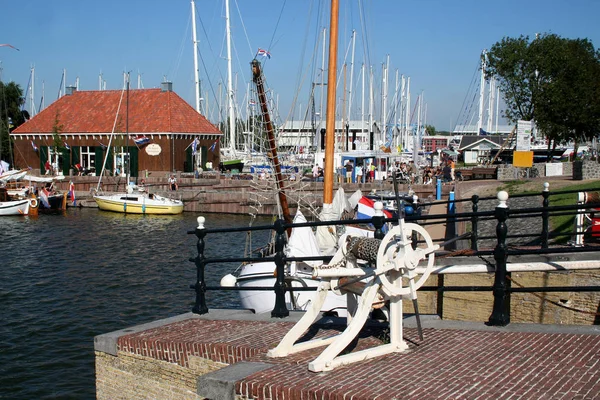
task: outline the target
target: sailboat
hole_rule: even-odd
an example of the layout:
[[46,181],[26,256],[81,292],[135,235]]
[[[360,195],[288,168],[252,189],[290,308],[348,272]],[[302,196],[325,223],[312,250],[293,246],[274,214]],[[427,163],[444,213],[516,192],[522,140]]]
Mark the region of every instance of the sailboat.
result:
[[[327,112],[323,208],[319,216],[320,220],[334,221],[341,219],[343,211],[353,211],[361,196],[351,196],[355,203],[346,198],[345,192],[341,188],[333,195],[334,173],[335,85],[328,85]],[[337,251],[338,237],[334,227],[318,227],[316,233],[309,227],[293,228],[285,250],[288,257],[299,257],[333,255]],[[286,293],[286,307],[292,310],[307,310],[313,301],[314,291],[294,291],[293,288],[318,287],[320,279],[313,276],[313,269],[322,263],[316,260],[305,262],[291,262],[286,267],[285,282],[291,290]],[[288,207],[273,130],[266,99],[260,62],[252,60],[253,79],[257,88],[258,98],[269,139],[269,157],[274,168],[279,200],[283,219],[288,223],[293,222]],[[232,274],[225,275],[220,282],[222,286],[245,288],[274,286],[276,278],[274,274],[275,266],[274,262],[256,262],[242,265],[237,272],[237,277]],[[239,290],[242,307],[253,310],[256,314],[272,311],[275,303],[275,295],[273,291]],[[347,315],[347,302],[345,297],[329,292],[321,308],[322,312],[343,317]],[[337,36],[337,15],[332,20],[329,59],[329,82],[336,82]],[[346,233],[358,236],[373,236],[373,231],[346,226]],[[306,222],[304,215],[298,211],[293,219],[294,223]],[[339,240],[345,240],[343,235]]]
[[[145,188],[135,186],[129,183],[129,176],[130,166],[127,162],[127,189],[126,193],[100,193],[101,180],[104,173],[108,157],[111,152],[107,151],[98,183],[93,197],[100,210],[132,214],[160,214],[164,215],[181,214],[184,208],[184,204],[181,200],[169,198],[146,192]],[[128,75],[126,80],[127,100],[127,105],[126,120],[127,130],[126,134],[128,138],[128,121],[129,77]],[[115,127],[121,105],[120,101],[115,120]],[[109,149],[114,135],[114,127],[108,147]],[[123,95],[124,89],[121,96],[121,102]]]

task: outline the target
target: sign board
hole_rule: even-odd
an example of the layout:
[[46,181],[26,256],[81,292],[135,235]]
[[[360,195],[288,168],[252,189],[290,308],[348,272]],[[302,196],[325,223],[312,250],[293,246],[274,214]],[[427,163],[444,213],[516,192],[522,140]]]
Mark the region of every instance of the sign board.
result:
[[531,142],[532,126],[532,121],[519,120],[517,124],[517,132],[516,151],[530,151]]
[[162,149],[161,148],[159,144],[153,143],[148,145],[147,145],[145,149],[146,153],[151,156],[156,156],[160,154]]
[[546,167],[545,174],[547,176],[562,176],[563,172],[563,164],[561,163],[546,163]]
[[528,168],[532,167],[533,163],[533,151],[514,151],[513,154],[513,166],[518,167],[523,167]]

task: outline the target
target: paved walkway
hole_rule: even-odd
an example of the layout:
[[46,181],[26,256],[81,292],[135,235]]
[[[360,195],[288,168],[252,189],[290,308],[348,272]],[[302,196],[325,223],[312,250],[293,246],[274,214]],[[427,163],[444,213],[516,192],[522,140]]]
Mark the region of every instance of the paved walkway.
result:
[[[201,395],[214,399],[225,383],[235,388],[235,393],[248,399],[351,399],[355,400],[396,399],[600,399],[600,327],[579,327],[524,324],[512,324],[504,328],[488,327],[482,323],[446,322],[432,317],[424,319],[424,342],[419,341],[414,324],[410,318],[405,323],[404,338],[409,344],[409,350],[337,368],[330,372],[315,373],[308,371],[307,364],[320,354],[321,349],[308,350],[291,356],[274,359],[266,356],[267,350],[274,347],[292,326],[298,315],[294,313],[285,320],[269,319],[239,310],[211,310],[210,314],[203,316],[185,314],[158,327],[115,332],[96,339],[96,350],[103,351],[103,346],[115,345],[121,350],[186,366],[190,354],[231,365],[200,378]],[[357,350],[378,345],[387,333],[380,325],[363,329],[359,339],[348,351]],[[343,328],[339,319],[325,319],[310,329],[308,336],[319,337],[337,333]]]

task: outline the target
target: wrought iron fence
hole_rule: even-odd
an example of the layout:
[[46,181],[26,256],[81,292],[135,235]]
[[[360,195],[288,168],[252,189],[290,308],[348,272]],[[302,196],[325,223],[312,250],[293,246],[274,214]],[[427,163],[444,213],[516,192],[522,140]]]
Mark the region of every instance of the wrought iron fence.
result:
[[[493,291],[493,309],[487,325],[503,326],[510,323],[510,294],[522,292],[600,292],[600,286],[522,287],[512,287],[510,274],[507,270],[507,260],[509,256],[595,252],[600,253],[600,246],[593,244],[578,245],[551,243],[551,239],[574,235],[585,235],[584,231],[567,233],[560,231],[551,231],[549,221],[552,216],[588,214],[600,208],[600,203],[577,204],[564,206],[550,206],[550,195],[576,193],[580,190],[550,192],[547,182],[542,192],[516,195],[511,198],[541,197],[541,207],[510,209],[507,204],[508,196],[507,192],[499,192],[498,197],[481,197],[474,195],[469,199],[441,201],[436,204],[447,204],[447,213],[407,216],[404,220],[426,226],[438,223],[443,218],[446,222],[446,238],[437,241],[447,256],[470,256],[474,257],[493,256],[494,262],[493,269],[495,277],[493,286],[430,286],[423,286],[420,290],[442,293],[448,291]],[[375,227],[374,238],[384,238],[383,228],[386,223],[397,224],[399,219],[375,216],[371,218],[333,221],[320,221],[288,224],[280,218],[271,225],[249,227],[214,229],[205,229],[203,216],[198,218],[199,226],[187,233],[197,236],[197,256],[189,260],[196,265],[196,283],[190,286],[195,291],[196,297],[192,312],[199,314],[207,314],[206,292],[222,290],[246,291],[250,290],[261,291],[270,290],[275,292],[275,304],[270,316],[277,318],[287,317],[289,313],[285,301],[285,292],[293,290],[285,284],[285,263],[296,261],[329,261],[332,256],[290,257],[285,255],[286,232],[292,228],[340,225],[371,224]],[[265,231],[273,231],[275,235],[274,253],[266,257],[231,257],[205,258],[206,239],[208,235],[238,232]],[[231,262],[246,263],[272,261],[276,266],[276,281],[274,286],[234,287],[206,286],[205,269],[206,264]],[[506,223],[512,218],[541,218],[541,231],[522,234],[510,234]],[[480,223],[495,220],[495,236],[480,236]],[[524,238],[538,238],[536,245],[513,247],[510,240]],[[489,201],[498,200],[496,207],[489,211],[479,211],[480,203],[485,200]],[[470,223],[472,229],[461,235],[457,235],[456,226],[461,223]],[[481,248],[480,241],[494,239],[495,247]],[[465,209],[470,203],[471,211],[457,212],[456,206],[462,203]],[[293,287],[294,291],[317,290],[310,287]],[[463,243],[462,249],[457,249],[457,243]],[[590,190],[600,192],[600,188]],[[427,207],[428,203],[420,206]]]

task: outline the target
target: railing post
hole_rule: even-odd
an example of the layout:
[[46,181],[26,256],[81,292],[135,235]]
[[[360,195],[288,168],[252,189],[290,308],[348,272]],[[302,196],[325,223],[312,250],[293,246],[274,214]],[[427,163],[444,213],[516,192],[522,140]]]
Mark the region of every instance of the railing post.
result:
[[544,188],[542,193],[543,199],[542,223],[541,244],[541,248],[544,249],[548,248],[549,230],[549,210],[548,212],[549,204],[549,183],[545,182],[543,185]]
[[192,310],[193,313],[200,314],[204,314],[208,313],[208,308],[206,304],[205,294],[206,292],[206,284],[204,278],[204,272],[205,262],[204,251],[205,245],[204,238],[206,234],[204,225],[205,219],[204,217],[197,217],[198,226],[195,230],[195,235],[198,237],[197,248],[198,255],[194,258],[190,258],[190,261],[195,263],[197,271],[197,277],[195,285],[193,286],[196,293],[196,300]]
[[[445,240],[449,240],[455,238],[457,235],[456,217],[455,216],[456,212],[455,195],[454,189],[449,192],[449,202],[447,208],[446,230],[445,233]],[[453,241],[444,247],[445,250],[450,251],[457,250],[456,241]]]
[[507,278],[507,271],[506,267],[507,257],[507,248],[506,244],[507,232],[507,228],[506,221],[508,217],[509,210],[506,203],[508,199],[508,193],[504,191],[500,191],[497,196],[499,203],[495,210],[495,216],[498,221],[496,228],[497,240],[497,244],[494,250],[494,258],[496,262],[495,271],[495,277],[493,289],[494,300],[492,313],[486,325],[495,326],[504,326],[510,324],[510,282]]
[[374,238],[379,239],[383,239],[385,235],[383,231],[384,220],[385,218],[383,211],[383,203],[378,201],[374,203],[374,214],[372,218],[372,222],[375,228]]
[[285,299],[285,294],[286,290],[285,285],[285,266],[286,262],[284,250],[286,242],[286,233],[285,222],[282,218],[275,221],[274,227],[276,231],[275,248],[276,280],[274,287],[275,295],[275,306],[271,313],[271,317],[276,318],[283,318],[289,316],[289,311],[286,306]]
[[471,197],[472,203],[472,211],[474,215],[471,218],[472,231],[471,232],[471,248],[474,252],[478,250],[478,242],[477,244],[478,238],[478,215],[476,215],[478,208],[479,196],[475,194]]

